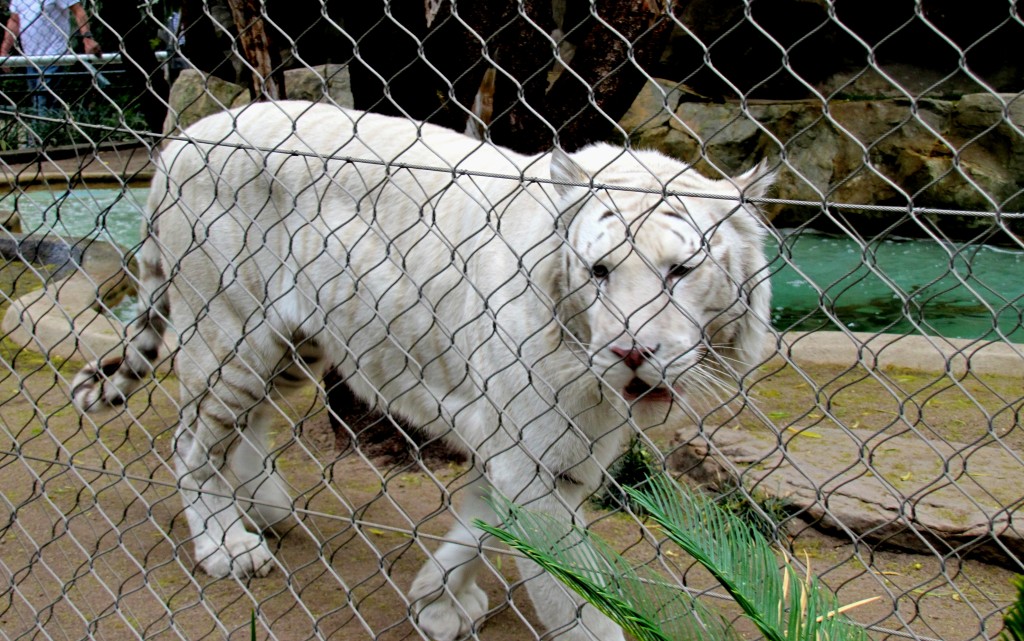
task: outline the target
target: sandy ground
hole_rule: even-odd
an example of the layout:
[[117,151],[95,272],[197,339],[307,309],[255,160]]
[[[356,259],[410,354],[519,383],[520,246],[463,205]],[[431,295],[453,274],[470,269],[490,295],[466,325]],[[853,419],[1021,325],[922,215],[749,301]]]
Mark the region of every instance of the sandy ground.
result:
[[[465,463],[449,463],[435,452],[423,463],[405,456],[394,442],[380,444],[381,430],[366,429],[375,419],[352,414],[347,421],[373,442],[357,441],[338,448],[318,398],[312,392],[281,406],[279,468],[292,487],[298,519],[270,543],[277,554],[277,567],[267,578],[214,580],[194,570],[187,529],[166,457],[177,414],[173,379],[165,379],[137,395],[125,409],[82,419],[69,404],[65,385],[79,364],[45,361],[35,354],[7,350],[3,360],[11,367],[0,376],[0,576],[0,630],[9,638],[61,638],[250,639],[253,614],[258,638],[363,640],[420,638],[408,619],[404,593],[421,563],[451,522],[448,509],[468,479]],[[872,633],[873,638],[901,638],[908,634],[951,641],[994,637],[1002,619],[998,611],[1012,599],[1011,569],[976,561],[878,549],[823,534],[792,519],[788,524],[787,548],[836,590],[844,604],[877,595],[882,600],[854,611],[855,619],[898,634]],[[483,584],[491,600],[491,613],[480,625],[480,638],[491,641],[534,638],[535,619],[509,556],[493,554]],[[654,562],[660,555],[635,519],[620,512],[594,511],[592,528],[638,563]],[[689,587],[714,588],[712,581],[680,554],[664,547],[660,556]],[[785,412],[790,399],[773,410],[772,400],[793,386],[786,374],[767,370],[758,390],[767,411]],[[823,382],[840,380],[841,371],[803,372]],[[848,412],[857,412],[858,397],[847,388],[843,401]],[[671,438],[668,431],[651,435],[662,446]],[[877,394],[866,388],[864,399]]]

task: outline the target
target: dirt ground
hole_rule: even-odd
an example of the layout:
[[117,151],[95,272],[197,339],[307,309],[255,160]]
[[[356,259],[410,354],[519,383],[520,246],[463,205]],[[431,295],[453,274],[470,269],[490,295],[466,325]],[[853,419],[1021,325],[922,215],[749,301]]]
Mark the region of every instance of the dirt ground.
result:
[[[173,379],[165,377],[135,396],[124,409],[82,419],[68,403],[67,382],[80,364],[47,361],[31,352],[14,353],[8,346],[2,360],[10,366],[0,377],[0,587],[0,627],[6,638],[189,639],[251,639],[254,615],[256,638],[361,640],[417,638],[403,596],[424,558],[424,549],[434,549],[450,523],[449,504],[457,502],[468,477],[466,463],[449,463],[435,451],[422,462],[406,455],[402,441],[383,441],[372,417],[349,416],[361,439],[338,448],[319,399],[311,393],[281,405],[278,464],[294,495],[297,520],[271,542],[279,564],[267,578],[214,580],[194,570],[187,529],[167,458],[177,413]],[[856,620],[875,625],[874,639],[902,638],[909,634],[949,641],[994,637],[1001,624],[1000,610],[1012,600],[1012,570],[978,561],[877,549],[835,538],[791,520],[786,544],[791,554],[809,564],[846,603],[877,595],[881,600],[853,611]],[[480,638],[489,641],[535,638],[536,622],[510,557],[493,553],[483,585],[490,597],[491,614],[481,625]],[[659,552],[634,518],[620,512],[594,511],[592,528],[638,563],[654,562]],[[792,371],[767,366],[754,391],[774,417],[794,410]],[[836,384],[843,390],[845,411],[875,416],[878,396],[869,384],[843,385],[844,373],[824,368],[802,372],[818,385]],[[955,403],[948,389],[937,393],[932,422],[971,431],[986,413]],[[665,547],[661,556],[691,588],[714,588],[712,581],[677,552]],[[994,398],[1012,393],[1019,380],[985,380]],[[669,444],[669,432],[651,434],[659,445]],[[1011,438],[1018,445],[1020,425]]]

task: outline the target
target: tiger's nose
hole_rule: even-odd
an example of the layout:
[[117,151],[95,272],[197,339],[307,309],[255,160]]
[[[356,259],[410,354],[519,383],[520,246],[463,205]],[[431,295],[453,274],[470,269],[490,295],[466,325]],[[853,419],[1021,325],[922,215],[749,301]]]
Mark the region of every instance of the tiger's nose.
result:
[[636,344],[630,349],[615,346],[610,347],[610,351],[621,359],[624,364],[632,370],[636,370],[645,362],[656,353],[661,344],[651,347]]

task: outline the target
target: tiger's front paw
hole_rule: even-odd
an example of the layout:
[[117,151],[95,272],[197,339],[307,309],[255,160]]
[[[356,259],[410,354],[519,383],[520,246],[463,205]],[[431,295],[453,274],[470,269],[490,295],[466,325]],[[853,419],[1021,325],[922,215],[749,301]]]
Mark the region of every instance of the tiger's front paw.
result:
[[465,637],[471,632],[474,622],[479,622],[488,609],[488,600],[485,592],[476,583],[470,583],[456,595],[458,602],[446,592],[435,592],[431,595],[425,596],[415,601],[413,605],[414,619],[432,641],[453,641]]
[[200,565],[205,572],[216,579],[232,575],[241,580],[250,576],[262,577],[267,575],[273,567],[273,556],[262,537],[256,534],[245,532],[245,533],[228,535],[223,546],[218,546],[209,553],[200,556]]

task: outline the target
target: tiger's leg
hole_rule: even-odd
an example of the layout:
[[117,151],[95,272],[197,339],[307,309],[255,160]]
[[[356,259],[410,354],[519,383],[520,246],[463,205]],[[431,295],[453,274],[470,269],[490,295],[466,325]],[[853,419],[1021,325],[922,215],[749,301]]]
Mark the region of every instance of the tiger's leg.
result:
[[[585,464],[572,467],[570,473],[561,475],[553,482],[540,476],[533,458],[520,451],[512,450],[488,462],[492,483],[499,492],[531,511],[545,513],[565,522],[567,531],[572,522],[584,523],[581,505],[600,483],[600,472],[598,466]],[[551,575],[524,557],[516,557],[517,566],[538,617],[549,633],[549,638],[566,641],[625,641],[620,627],[592,606],[584,603]]]
[[491,492],[491,487],[481,474],[464,491],[465,495],[458,509],[456,523],[445,536],[446,541],[421,569],[414,582],[409,595],[417,623],[434,641],[450,641],[468,634],[472,626],[487,612],[488,602],[486,594],[476,583],[476,576],[482,564],[477,545],[480,532],[472,528],[472,522],[478,518],[490,523],[495,522],[495,513],[484,500]]
[[[292,499],[287,484],[277,471],[271,446],[271,428],[275,422],[286,423],[290,420],[269,402],[264,402],[250,411],[246,431],[230,451],[228,466],[247,514],[260,530],[279,528],[294,514]],[[296,330],[284,346],[284,354],[268,376],[272,393],[287,393],[314,384],[323,378],[328,360],[319,339]]]
[[269,404],[265,403],[250,412],[245,433],[239,435],[234,445],[229,450],[228,466],[242,507],[258,529],[264,531],[283,524],[292,514],[292,499],[285,482],[277,472],[270,449],[270,432],[275,418],[283,418]]
[[[182,385],[182,420],[177,432],[175,446],[177,475],[193,540],[197,563],[213,577],[263,575],[271,570],[272,556],[262,536],[247,530],[246,525],[256,526],[236,505],[238,478],[228,465],[233,449],[253,436],[245,432],[254,416],[258,418],[267,394],[266,379],[257,374],[256,358],[243,359],[245,341],[222,360],[213,358],[214,349],[194,335],[179,351],[176,368]],[[260,449],[246,444],[242,449],[255,450],[256,454],[242,453],[242,459],[251,461]]]
[[[421,569],[410,592],[419,625],[433,641],[450,641],[469,634],[472,622],[487,612],[487,597],[474,581],[482,562],[477,552],[481,533],[470,526],[475,517],[492,524],[497,522],[497,515],[485,499],[491,491],[491,484],[480,477],[458,511],[458,522],[446,536],[447,541]],[[554,490],[536,474],[536,464],[522,451],[510,450],[488,462],[492,482],[499,492],[532,510],[548,513],[566,522],[567,529],[574,517],[582,522],[580,506],[600,479],[575,479],[570,475],[556,482]],[[529,578],[527,589],[541,622],[561,641],[624,641],[622,629],[590,605],[584,605],[563,586],[528,559],[517,557],[516,561],[522,577]],[[579,466],[573,475],[600,475],[592,466]]]
[[[280,529],[294,514],[292,499],[287,484],[277,471],[271,440],[271,429],[276,422],[289,421],[270,401],[265,401],[248,411],[245,422],[245,432],[239,434],[229,450],[227,468],[229,481],[235,488],[240,505],[257,529],[261,531]],[[270,380],[270,395],[292,391],[309,385],[322,378],[326,360],[320,341],[296,331],[285,348],[283,357],[267,376]]]

